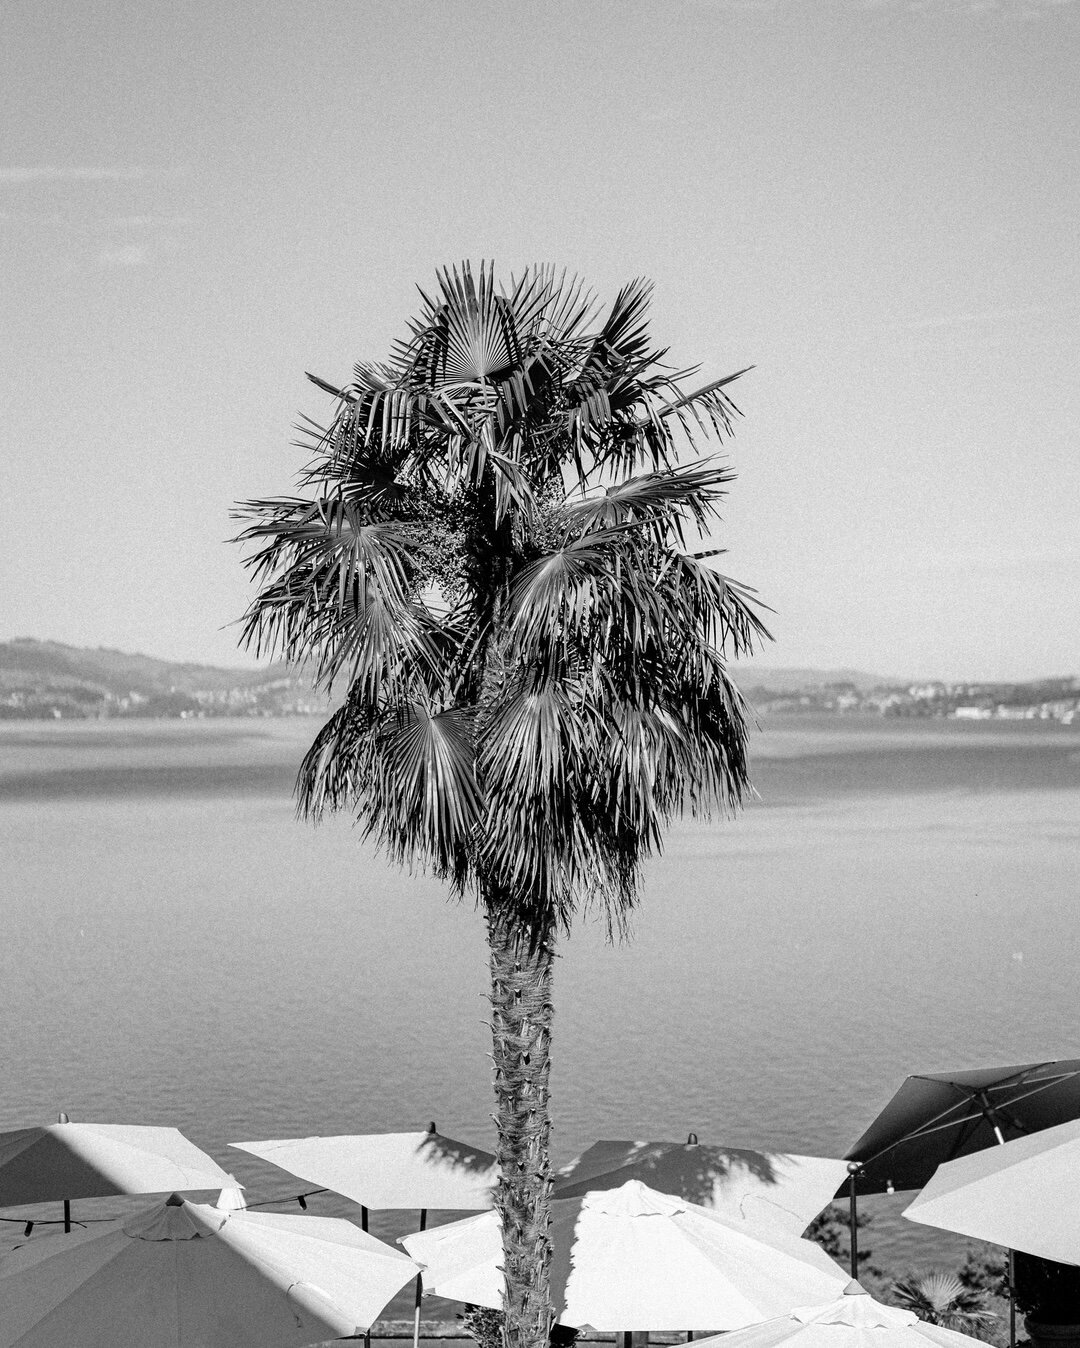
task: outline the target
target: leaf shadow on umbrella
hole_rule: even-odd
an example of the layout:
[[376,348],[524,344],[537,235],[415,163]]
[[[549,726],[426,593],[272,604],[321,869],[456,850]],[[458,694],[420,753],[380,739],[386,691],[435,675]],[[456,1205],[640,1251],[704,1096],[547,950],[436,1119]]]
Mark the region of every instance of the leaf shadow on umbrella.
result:
[[564,1232],[553,1231],[552,1251],[550,1273],[551,1302],[555,1309],[557,1320],[560,1308],[565,1305],[567,1284],[574,1267],[572,1252],[574,1248],[574,1227]]
[[491,1170],[494,1158],[490,1153],[465,1143],[458,1142],[429,1130],[422,1138],[417,1148],[417,1156],[426,1163],[477,1175],[483,1174]]
[[[639,1179],[650,1188],[662,1193],[673,1194],[698,1205],[709,1206],[725,1188],[738,1189],[742,1180],[753,1180],[758,1186],[779,1186],[789,1158],[786,1154],[747,1149],[692,1144],[675,1147],[668,1143],[626,1142],[598,1142],[555,1181],[555,1196],[559,1198],[576,1197],[596,1187],[610,1188],[622,1182],[619,1172],[626,1171],[625,1178]],[[602,1186],[595,1182],[601,1173],[605,1176]]]
[[[715,1331],[747,1324],[746,1306],[753,1305],[764,1317],[795,1304],[810,1304],[843,1286],[842,1272],[818,1248],[780,1229],[767,1230],[649,1189],[639,1181],[630,1181],[614,1191],[593,1193],[581,1199],[556,1200],[552,1211],[550,1285],[557,1320],[575,1327],[599,1330]],[[405,1246],[423,1264],[424,1256],[414,1245]],[[463,1238],[477,1228],[462,1224]],[[494,1251],[487,1250],[487,1265],[494,1265]]]

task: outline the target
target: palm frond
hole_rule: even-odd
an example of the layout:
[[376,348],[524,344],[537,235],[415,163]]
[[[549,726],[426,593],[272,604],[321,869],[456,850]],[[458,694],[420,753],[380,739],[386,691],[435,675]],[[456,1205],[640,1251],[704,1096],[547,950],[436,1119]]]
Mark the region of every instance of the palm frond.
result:
[[985,1293],[977,1289],[966,1287],[954,1273],[932,1270],[895,1281],[893,1288],[893,1294],[898,1304],[914,1312],[924,1322],[941,1327],[971,1334],[996,1318],[996,1314],[987,1310]]
[[425,334],[423,353],[425,382],[437,387],[441,383],[488,383],[509,370],[520,360],[521,346],[512,311],[505,298],[496,291],[492,269],[481,266],[476,279],[467,264],[462,269],[444,270],[440,276],[443,302]]
[[514,576],[508,600],[506,613],[516,658],[528,665],[554,638],[586,625],[603,603],[602,594],[616,585],[613,550],[622,540],[623,530],[607,529],[567,540],[561,547],[528,562]]
[[711,519],[717,518],[717,504],[726,494],[726,488],[734,476],[730,469],[709,458],[670,469],[629,478],[611,485],[580,500],[571,500],[566,507],[570,526],[584,534],[596,529],[610,529],[620,524],[652,522],[660,526],[664,538],[673,536],[683,545],[682,520],[684,515],[689,517],[699,532],[704,532]]
[[713,653],[726,650],[734,657],[744,656],[770,637],[758,610],[760,606],[752,589],[714,570],[696,557],[655,543],[648,533],[654,521],[645,520],[587,531],[522,567],[513,579],[506,613],[512,658],[522,666],[542,670],[547,678],[589,666],[611,680],[628,696],[639,697],[654,676],[659,652],[667,662],[681,661],[685,677],[693,669],[703,679],[711,676]]
[[473,712],[455,707],[439,711],[415,702],[373,713],[365,696],[353,689],[345,703],[323,727],[304,760],[297,780],[300,811],[313,819],[343,808],[357,810],[365,833],[396,862],[410,864],[419,858],[440,878],[449,879],[460,891],[467,881],[469,851],[482,816],[482,802],[475,776],[471,723]]
[[306,372],[307,379],[321,389],[337,399],[343,401],[351,401],[352,399],[348,392],[331,384],[320,377],[310,372]]
[[708,418],[712,431],[718,436],[732,434],[733,418],[739,415],[738,409],[722,390],[754,367],[750,366],[715,380],[689,393],[677,389],[677,381],[672,381],[673,396],[660,411],[660,417],[682,416],[685,410],[691,412],[699,429],[706,430],[703,414]]
[[640,869],[646,858],[661,851],[663,829],[675,816],[687,810],[701,815],[734,808],[749,788],[744,727],[728,697],[710,698],[707,715],[700,702],[695,716],[687,716],[681,689],[670,687],[671,705],[636,706],[601,696],[587,682],[532,688],[524,679],[485,726],[477,761],[488,801],[478,859],[485,872],[496,876],[531,923],[553,915],[566,925],[575,913],[598,906],[612,930],[620,930],[636,901]]
[[672,550],[666,553],[656,582],[666,598],[672,600],[684,617],[711,647],[729,652],[734,659],[751,655],[757,647],[772,638],[758,610],[767,609],[754,589],[707,566],[702,558]]
[[340,496],[313,500],[282,498],[245,502],[238,514],[256,521],[243,530],[238,540],[261,545],[244,562],[262,587],[242,620],[242,642],[259,655],[279,656],[291,662],[313,666],[315,685],[329,688],[344,671],[352,683],[359,679],[376,699],[420,663],[430,663],[435,656],[429,638],[433,622],[418,597],[425,578],[423,543],[416,530],[394,521],[369,521],[356,502]]

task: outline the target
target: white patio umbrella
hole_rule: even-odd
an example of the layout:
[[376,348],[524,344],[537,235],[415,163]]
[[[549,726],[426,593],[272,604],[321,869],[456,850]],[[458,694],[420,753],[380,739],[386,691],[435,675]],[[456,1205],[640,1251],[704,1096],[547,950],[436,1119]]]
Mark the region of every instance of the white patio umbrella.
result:
[[[640,1330],[671,1331],[735,1329],[787,1311],[796,1306],[835,1298],[848,1279],[818,1246],[774,1229],[758,1230],[747,1223],[652,1190],[636,1180],[617,1189],[554,1202],[551,1237],[553,1243],[552,1298],[560,1323],[604,1331]],[[491,1212],[402,1238],[402,1244],[423,1268],[427,1289],[447,1298],[492,1307],[502,1306],[502,1247],[498,1214]]]
[[1064,1263],[1080,1264],[1080,1208],[1074,1200],[1080,1186],[1080,1120],[1073,1120],[941,1164],[913,1203],[902,1214],[911,1220]]
[[966,1348],[973,1348],[975,1340],[959,1332],[924,1323],[913,1312],[881,1304],[871,1298],[857,1282],[851,1281],[839,1297],[822,1305],[796,1309],[789,1314],[721,1336],[698,1340],[694,1348],[777,1348],[858,1348]]
[[[228,1144],[267,1161],[303,1179],[340,1194],[360,1204],[363,1230],[367,1230],[368,1210],[419,1209],[421,1230],[425,1229],[428,1209],[457,1210],[482,1209],[491,1207],[491,1190],[498,1177],[495,1157],[486,1151],[439,1134],[433,1122],[427,1131],[285,1139]],[[418,1345],[422,1280],[418,1276],[414,1301],[414,1345]]]
[[412,1260],[342,1219],[257,1213],[193,1204],[175,1195],[126,1221],[110,1223],[71,1235],[54,1235],[28,1244],[0,1259],[0,1348],[219,1348],[290,1348],[365,1331],[387,1302],[416,1273]]
[[65,1229],[70,1227],[70,1202],[76,1199],[219,1189],[237,1184],[233,1178],[175,1128],[137,1125],[73,1123],[62,1113],[57,1124],[25,1128],[0,1133],[0,1208],[58,1201],[64,1203]]
[[366,1209],[432,1209],[455,1210],[481,1209],[491,1207],[491,1189],[498,1176],[493,1154],[439,1134],[433,1123],[427,1131],[284,1139],[228,1144],[269,1162],[301,1178],[350,1198]]
[[555,1175],[554,1198],[573,1198],[595,1190],[615,1188],[633,1178],[653,1189],[760,1226],[774,1225],[798,1237],[831,1200],[848,1173],[844,1160],[765,1150],[700,1144],[692,1132],[686,1142],[601,1140]]

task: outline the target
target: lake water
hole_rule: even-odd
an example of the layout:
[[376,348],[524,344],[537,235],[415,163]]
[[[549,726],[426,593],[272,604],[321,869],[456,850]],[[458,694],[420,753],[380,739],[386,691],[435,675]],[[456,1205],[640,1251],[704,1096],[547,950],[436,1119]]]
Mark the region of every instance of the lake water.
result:
[[[650,866],[632,942],[611,948],[597,920],[579,923],[557,966],[553,1085],[555,1161],[563,1163],[598,1137],[681,1138],[838,1156],[847,1150],[909,1072],[1080,1055],[1076,984],[1080,938],[1080,729],[1040,723],[909,722],[853,719],[771,721],[755,740],[755,778],[762,799],[734,821],[674,828],[664,857]],[[295,820],[289,792],[297,764],[316,727],[304,721],[12,723],[0,727],[0,853],[3,859],[0,1129],[56,1118],[176,1125],[250,1185],[252,1200],[288,1191],[227,1141],[426,1127],[492,1147],[483,926],[473,909],[449,903],[438,884],[386,867],[341,819],[314,829]],[[876,1221],[862,1239],[891,1270],[953,1260],[967,1244],[899,1220],[900,1197],[866,1202]],[[350,1206],[326,1197],[319,1211],[347,1212]]]

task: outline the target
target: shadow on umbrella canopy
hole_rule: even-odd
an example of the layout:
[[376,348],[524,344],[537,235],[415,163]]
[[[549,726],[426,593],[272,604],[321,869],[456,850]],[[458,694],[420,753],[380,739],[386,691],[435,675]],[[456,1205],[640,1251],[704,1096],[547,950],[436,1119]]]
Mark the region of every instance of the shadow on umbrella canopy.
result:
[[[837,1296],[846,1277],[818,1246],[779,1230],[766,1230],[629,1181],[618,1188],[554,1202],[550,1235],[552,1244],[551,1295],[560,1323],[600,1330],[715,1330],[736,1328],[808,1303]],[[425,1285],[438,1296],[497,1309],[502,1303],[502,1240],[497,1213],[488,1213],[401,1238],[400,1242],[424,1269]]]
[[652,1189],[741,1219],[780,1225],[797,1237],[829,1202],[847,1170],[844,1160],[698,1143],[695,1133],[686,1142],[598,1141],[555,1177],[554,1198],[582,1197],[587,1192],[615,1188],[636,1179]]
[[0,1207],[119,1195],[217,1190],[233,1183],[232,1178],[206,1154],[174,1128],[136,1125],[116,1125],[69,1122],[65,1114],[57,1124],[25,1128],[0,1133]]

